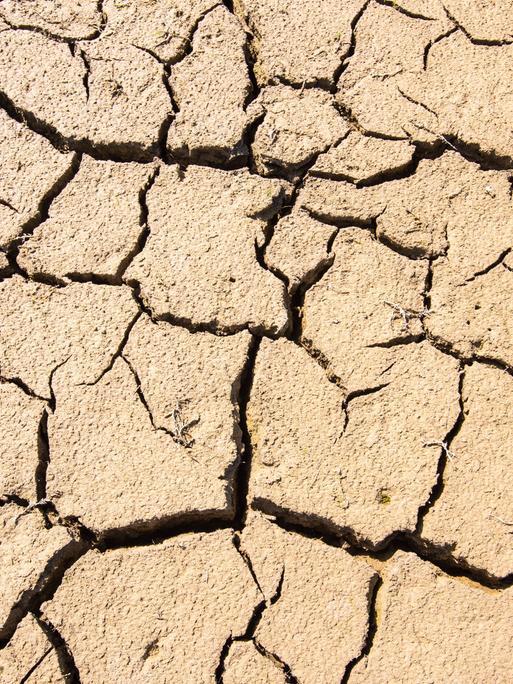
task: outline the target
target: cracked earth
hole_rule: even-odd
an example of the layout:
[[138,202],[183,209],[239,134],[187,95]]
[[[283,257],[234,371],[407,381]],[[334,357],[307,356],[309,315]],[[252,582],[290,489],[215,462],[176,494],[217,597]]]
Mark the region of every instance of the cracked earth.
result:
[[513,113],[513,0],[233,0],[1,0],[0,5],[0,450],[0,680],[6,684],[395,684],[510,683],[513,624]]

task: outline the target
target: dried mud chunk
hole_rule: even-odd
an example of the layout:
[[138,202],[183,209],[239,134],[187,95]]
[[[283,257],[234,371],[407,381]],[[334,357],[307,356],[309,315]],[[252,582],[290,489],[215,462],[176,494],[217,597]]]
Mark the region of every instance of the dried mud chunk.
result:
[[513,312],[511,298],[501,294],[510,291],[513,275],[507,266],[507,258],[513,246],[513,212],[509,193],[510,187],[506,173],[474,171],[466,174],[462,165],[461,173],[453,178],[454,193],[461,191],[451,202],[451,212],[447,227],[447,240],[449,247],[446,257],[436,260],[433,265],[432,287],[430,292],[432,313],[426,319],[426,326],[431,337],[466,358],[488,357],[513,366],[513,349],[510,323]]
[[276,180],[265,180],[245,172],[228,172],[200,166],[189,167],[184,175],[175,165],[163,169],[147,196],[151,234],[142,253],[136,257],[126,273],[127,281],[140,281],[142,298],[159,318],[167,315],[199,325],[227,332],[248,327],[252,330],[279,334],[286,328],[288,317],[284,302],[284,285],[269,272],[260,267],[255,257],[255,245],[264,244],[265,220],[277,212],[284,198],[284,184]]
[[184,54],[188,46],[196,25],[202,16],[215,6],[220,4],[219,0],[104,0],[103,10],[108,19],[102,38],[133,45],[152,52],[162,61],[174,61]]
[[386,208],[386,200],[381,186],[368,188],[357,188],[354,184],[342,180],[338,181],[315,177],[308,174],[303,185],[298,194],[296,205],[320,220],[336,226],[343,225],[362,225],[371,228],[374,221]]
[[267,605],[255,633],[255,640],[269,653],[288,665],[293,676],[302,684],[339,683],[349,662],[358,655],[363,647],[368,627],[368,611],[369,597],[378,575],[361,559],[353,558],[342,549],[329,546],[319,540],[311,539],[286,532],[253,512],[242,535],[241,547],[250,560],[253,569],[267,601]]
[[[407,99],[401,92],[412,74],[423,74],[425,49],[451,26],[449,21],[423,20],[411,18],[393,8],[373,2],[364,13],[355,30],[355,52],[351,57],[347,69],[343,72],[338,84],[338,100],[342,106],[348,108],[366,131],[404,139],[413,133],[417,139],[431,140],[435,139],[433,134],[417,126],[420,122],[432,131],[436,120],[433,114]],[[446,98],[448,93],[445,83],[442,89]]]
[[337,376],[349,392],[367,389],[386,382],[397,357],[402,355],[404,347],[399,344],[421,335],[424,305],[422,296],[428,265],[421,261],[414,261],[400,255],[374,240],[369,232],[356,228],[341,229],[333,244],[334,262],[322,279],[307,291],[304,302],[302,339],[305,344],[320,352],[328,360],[330,372]]
[[115,279],[129,261],[136,247],[142,231],[142,211],[140,197],[156,169],[147,166],[95,160],[84,155],[77,174],[51,205],[49,218],[36,228],[32,237],[20,249],[18,263],[30,274],[49,274],[58,278],[65,278],[70,274],[91,275]]
[[[156,426],[176,435],[176,440],[187,445],[189,451],[183,452],[184,459],[195,458],[209,469],[218,470],[220,476],[236,463],[241,445],[241,435],[238,423],[239,414],[237,401],[241,375],[246,362],[251,337],[245,332],[227,337],[219,337],[206,333],[193,334],[182,328],[164,323],[152,323],[148,317],[144,316],[135,324],[123,353],[140,380],[140,387]],[[181,420],[190,426],[183,435],[177,434],[177,426]]]
[[294,175],[320,152],[341,140],[349,131],[348,123],[339,115],[333,104],[333,96],[319,89],[308,89],[301,92],[285,85],[265,88],[251,107],[256,111],[263,111],[266,115],[257,130],[252,147],[253,157],[259,173],[268,174],[278,170]]
[[[152,56],[133,46],[117,46],[99,41],[95,43],[82,44],[81,49],[89,66],[87,106],[80,119],[71,121],[75,137],[83,136],[102,149],[111,150],[122,157],[138,160],[148,159],[158,153],[161,128],[172,112],[172,104],[163,81],[163,68]],[[62,104],[59,100],[57,107],[62,111]]]
[[252,641],[234,641],[231,645],[225,664],[223,675],[223,684],[246,684],[249,682],[255,681],[261,684],[286,684],[285,674],[277,662],[259,652]]
[[44,138],[34,133],[25,126],[19,123],[0,110],[0,157],[2,172],[0,179],[0,247],[5,247],[20,234],[24,225],[38,215],[40,203],[47,194],[70,170],[73,159],[72,155],[60,153]]
[[378,625],[370,652],[352,670],[350,681],[356,684],[383,682],[428,682],[440,684],[450,681],[466,684],[477,684],[487,681],[505,684],[511,680],[510,644],[513,636],[511,618],[513,607],[513,589],[491,592],[471,582],[445,575],[437,568],[411,553],[397,552],[387,566],[383,585],[378,594]]
[[2,569],[2,581],[0,589],[1,608],[0,619],[0,639],[8,638],[25,611],[29,600],[33,597],[34,593],[43,589],[51,575],[52,571],[80,550],[82,543],[73,541],[64,527],[57,526],[46,530],[43,517],[38,510],[29,511],[15,504],[7,504],[0,507],[0,562]]
[[244,109],[252,88],[244,56],[245,34],[237,19],[223,7],[218,7],[208,14],[201,22],[194,36],[192,53],[171,69],[170,85],[179,110],[168,132],[167,146],[172,156],[213,161],[234,160],[247,155],[247,147],[243,140],[244,132],[253,119]]
[[4,496],[15,496],[29,500],[35,500],[35,480],[36,470],[39,462],[38,441],[38,432],[45,405],[42,401],[29,396],[14,384],[2,383],[0,387],[0,499]]
[[[432,160],[422,160],[414,174],[406,178],[383,184],[372,189],[387,204],[384,210],[377,218],[377,238],[413,256],[437,257],[446,253],[455,233],[466,236],[470,233],[482,235],[484,226],[493,237],[495,226],[506,218],[510,225],[513,217],[510,195],[510,186],[506,173],[482,171],[478,165],[467,161],[455,152],[446,152],[442,157]],[[477,249],[476,255],[485,250],[483,245]],[[485,236],[484,243],[488,243],[491,239]],[[475,260],[475,256],[469,259],[469,265]]]
[[428,124],[437,135],[453,137],[470,146],[478,146],[481,152],[500,157],[510,165],[513,158],[513,132],[511,126],[511,82],[513,75],[513,45],[493,46],[472,44],[460,31],[433,45],[430,51],[425,73],[420,75],[409,75],[404,84],[404,90],[411,97],[421,103],[424,113],[428,109],[436,113],[436,120]]
[[478,0],[478,2],[469,3],[464,0],[444,0],[444,5],[446,9],[454,19],[474,40],[486,42],[497,42],[506,41],[511,42],[513,38],[513,29],[511,21],[513,14],[513,2],[509,0],[502,0],[498,3],[494,0]]
[[104,153],[113,153],[126,158],[132,157],[139,159],[151,157],[157,149],[160,128],[171,111],[171,102],[162,80],[162,66],[148,54],[132,46],[118,47],[93,42],[79,44],[73,56],[66,43],[55,41],[35,32],[11,30],[0,32],[0,88],[14,106],[37,121],[39,126],[56,131],[65,141],[86,149],[92,144]]
[[351,36],[351,24],[365,4],[364,0],[350,0],[342,4],[337,0],[326,0],[321,4],[314,0],[299,2],[292,0],[235,0],[236,12],[245,19],[254,35],[257,60],[255,71],[258,82],[262,85],[278,80],[294,84],[299,84],[328,86],[333,84],[335,76],[350,48]]
[[511,297],[503,294],[511,292],[513,285],[513,273],[501,263],[489,272],[465,283],[457,284],[451,282],[448,263],[439,263],[434,270],[435,285],[432,291],[431,301],[433,310],[433,321],[428,321],[427,326],[430,336],[440,344],[448,348],[465,358],[482,358],[496,360],[512,368],[513,364],[513,342],[511,332],[511,323],[513,315],[513,302]]
[[[455,152],[447,152],[438,158],[421,160],[414,174],[370,187],[357,188],[347,183],[314,178],[308,179],[299,195],[299,205],[317,216],[339,224],[353,220],[372,226],[375,221],[377,238],[392,248],[414,258],[438,257],[446,253],[455,235],[460,249],[466,249],[467,264],[461,259],[461,268],[467,268],[469,277],[490,264],[497,250],[498,233],[495,227],[504,221],[506,229],[500,244],[511,245],[511,215],[510,184],[506,172],[484,171]],[[482,244],[475,244],[477,235],[481,236],[483,226],[487,226]],[[468,232],[471,248],[465,247]]]
[[41,397],[50,398],[50,379],[52,371],[59,365],[66,364],[71,382],[92,382],[108,364],[118,347],[128,326],[138,311],[129,288],[74,283],[62,288],[58,288],[25,280],[18,275],[0,283],[0,375],[6,379],[19,378]]
[[320,155],[310,171],[313,175],[328,177],[341,180],[348,180],[354,183],[377,182],[385,177],[401,171],[411,162],[415,148],[409,142],[401,140],[387,140],[363,135],[353,130],[346,138],[326,152]]
[[102,23],[102,17],[97,0],[75,0],[71,2],[67,0],[31,0],[24,2],[17,0],[4,0],[0,8],[0,16],[12,25],[22,28],[30,28],[44,32],[56,37],[75,40],[91,38],[99,33]]
[[374,393],[351,399],[347,407],[347,422],[340,448],[351,464],[341,463],[339,502],[346,508],[346,525],[375,544],[399,530],[413,531],[416,526],[419,508],[426,502],[436,481],[439,450],[428,445],[442,443],[455,423],[459,414],[458,389],[458,362],[433,348],[426,342],[405,349],[401,358],[397,357],[393,378],[388,385]]
[[35,618],[29,614],[23,620],[18,627],[13,637],[4,649],[0,650],[0,676],[5,683],[21,682],[31,684],[65,684],[66,679],[61,673],[57,654]]
[[266,250],[266,262],[269,267],[285,276],[288,281],[289,291],[294,292],[300,284],[311,282],[323,267],[330,263],[331,257],[327,249],[330,239],[337,229],[333,226],[322,223],[310,217],[306,211],[296,210],[289,215],[279,220],[275,228],[273,238]]
[[215,672],[222,649],[229,637],[243,634],[259,599],[255,585],[244,562],[233,546],[230,530],[201,534],[182,535],[158,545],[87,554],[67,572],[52,601],[43,606],[44,613],[57,628],[70,647],[83,684],[94,684],[105,681],[161,683],[165,681],[187,684],[191,682],[215,683]]
[[53,383],[56,399],[56,412],[49,417],[48,430],[52,456],[47,475],[49,497],[59,493],[59,512],[63,515],[75,515],[99,534],[133,525],[146,530],[160,522],[173,519],[187,520],[210,516],[227,517],[233,513],[233,471],[239,457],[240,431],[237,424],[236,394],[246,356],[249,336],[245,334],[220,339],[207,333],[192,334],[183,329],[142,319],[133,328],[126,350],[126,358],[119,358],[110,370],[93,386],[72,386],[68,381],[65,367],[56,372]]
[[423,445],[427,442],[443,441],[458,416],[458,366],[456,361],[424,343],[403,349],[401,358],[396,358],[395,377],[374,392],[352,398],[344,410],[345,394],[337,387],[328,381],[322,368],[302,350],[285,341],[265,342],[257,358],[254,383],[248,410],[248,420],[255,456],[251,475],[250,496],[255,506],[271,513],[275,510],[294,511],[293,518],[305,521],[324,521],[338,531],[349,529],[365,544],[376,547],[396,531],[415,529],[419,507],[426,502],[436,478],[438,452]]
[[478,364],[467,368],[463,385],[464,421],[451,446],[454,457],[446,466],[443,475],[443,489],[440,497],[429,510],[423,524],[422,536],[438,548],[445,549],[448,554],[495,577],[503,577],[513,572],[513,554],[510,524],[513,512],[513,472],[510,446],[513,427],[513,415],[511,409],[511,398],[513,391],[513,379],[504,371]]

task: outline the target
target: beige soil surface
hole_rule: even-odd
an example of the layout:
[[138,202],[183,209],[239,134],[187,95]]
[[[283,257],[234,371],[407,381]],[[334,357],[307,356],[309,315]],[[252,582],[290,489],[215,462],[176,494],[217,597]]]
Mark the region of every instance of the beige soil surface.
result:
[[513,595],[513,0],[2,0],[0,9],[0,684],[510,684],[512,677]]

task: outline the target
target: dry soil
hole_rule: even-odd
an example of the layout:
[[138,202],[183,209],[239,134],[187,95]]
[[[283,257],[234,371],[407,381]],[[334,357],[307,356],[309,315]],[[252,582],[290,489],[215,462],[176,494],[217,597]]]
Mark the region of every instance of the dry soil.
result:
[[0,0],[0,680],[1,684],[506,684],[512,682],[513,596],[513,0]]

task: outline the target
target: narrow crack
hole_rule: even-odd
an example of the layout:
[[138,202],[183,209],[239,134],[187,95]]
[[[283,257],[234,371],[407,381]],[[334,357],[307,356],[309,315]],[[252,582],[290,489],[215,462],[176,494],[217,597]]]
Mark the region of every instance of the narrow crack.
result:
[[34,616],[55,651],[57,655],[59,665],[63,679],[68,684],[81,684],[79,672],[71,651],[65,640],[52,623],[47,619],[42,617],[40,610],[34,612]]
[[467,39],[473,44],[477,46],[496,47],[507,46],[513,44],[513,37],[509,40],[476,39],[465,29],[463,25],[456,20],[456,19],[442,3],[442,6],[448,18]]
[[[216,684],[223,684],[225,669],[225,664],[231,647],[234,642],[252,642],[257,650],[265,657],[271,660],[283,670],[286,681],[293,684],[297,684],[297,680],[292,675],[290,671],[290,667],[281,659],[276,654],[268,652],[255,638],[256,631],[265,611],[268,607],[273,605],[280,599],[282,591],[285,574],[285,568],[283,565],[281,574],[275,592],[268,602],[264,598],[257,604],[248,623],[244,634],[237,636],[230,635],[223,646],[215,673],[215,680]],[[253,572],[252,568],[249,564],[248,566],[260,593],[262,593],[260,586]],[[244,555],[243,559],[248,565],[248,558]]]
[[134,247],[118,266],[117,272],[115,278],[116,282],[122,283],[124,275],[129,266],[138,255],[142,253],[151,234],[149,219],[149,211],[147,201],[148,194],[154,185],[160,173],[160,167],[157,165],[153,172],[139,192],[139,197],[140,211],[139,222],[142,230]]
[[383,584],[382,578],[377,574],[369,588],[368,599],[368,615],[369,615],[367,632],[362,649],[358,655],[349,662],[341,681],[341,684],[348,684],[352,672],[357,664],[370,653],[378,628],[378,614],[377,605],[379,592]]
[[16,601],[10,610],[0,634],[0,648],[4,647],[12,637],[19,623],[31,611],[37,611],[43,602],[50,600],[61,583],[65,572],[87,551],[88,547],[81,541],[71,539],[66,545],[55,552],[47,561],[44,569],[33,586],[25,590],[18,596]]
[[256,639],[253,639],[254,645],[258,652],[279,667],[282,671],[284,675],[285,684],[299,684],[299,680],[294,676],[291,669],[289,665],[275,653],[267,651]]
[[50,448],[48,432],[48,409],[45,407],[38,428],[38,463],[35,472],[36,501],[47,500],[46,481],[47,470],[50,460]]
[[153,546],[184,535],[195,534],[205,534],[232,529],[232,518],[229,512],[205,509],[180,514],[165,516],[144,522],[129,525],[125,527],[108,530],[96,536],[93,546],[102,553],[115,549]]
[[487,274],[494,269],[503,264],[504,261],[508,255],[512,252],[512,248],[510,246],[500,254],[491,264],[479,271],[478,271],[468,278],[465,281],[462,285],[472,282],[477,278]]
[[367,345],[366,344],[366,348],[372,349],[373,348],[389,348],[406,345],[419,343],[425,340],[427,336],[423,333],[419,333],[421,334],[404,336],[402,337],[392,338],[383,342],[378,342]]
[[454,423],[442,441],[443,446],[440,450],[440,454],[437,467],[437,473],[435,481],[428,498],[424,505],[419,508],[415,534],[420,538],[422,537],[423,523],[427,514],[434,505],[439,499],[443,492],[444,486],[444,473],[446,468],[452,442],[460,431],[463,425],[465,417],[465,410],[463,396],[463,389],[465,378],[465,370],[462,363],[459,370],[458,392],[459,402],[459,412]]
[[[162,425],[157,425],[150,407],[142,389],[142,383],[140,377],[132,363],[129,360],[123,353],[120,353],[120,357],[125,362],[132,374],[136,383],[136,392],[139,400],[147,412],[153,430],[166,434],[178,445],[186,449],[193,444],[185,443],[179,431],[174,431]],[[196,460],[193,456],[191,460]]]
[[53,185],[43,196],[39,201],[37,209],[35,213],[22,227],[20,235],[11,242],[6,251],[6,257],[14,273],[22,275],[25,279],[29,279],[28,275],[18,264],[17,259],[19,252],[20,246],[26,242],[32,235],[37,227],[44,223],[49,217],[50,208],[55,199],[60,195],[77,174],[80,167],[82,156],[79,154],[73,154],[69,165],[64,172],[56,181]]
[[247,419],[247,410],[253,383],[256,360],[261,341],[258,337],[252,337],[248,351],[247,360],[241,374],[237,400],[239,408],[239,424],[241,432],[241,451],[237,469],[234,478],[234,517],[233,526],[236,531],[242,531],[245,525],[247,512],[247,500],[252,461],[252,441]]
[[31,24],[19,23],[14,23],[10,21],[2,14],[2,19],[9,27],[12,31],[22,31],[35,33],[43,35],[48,39],[54,42],[72,45],[76,42],[91,42],[97,40],[103,32],[106,26],[107,19],[103,9],[103,0],[99,0],[98,5],[98,12],[100,16],[100,23],[91,33],[84,36],[79,35],[71,37],[67,36],[64,37],[54,33],[45,28],[36,26]]
[[383,6],[388,7],[410,18],[425,21],[434,21],[437,20],[433,17],[429,17],[420,13],[417,13],[409,10],[396,3],[394,0],[376,0],[377,3]]
[[356,390],[349,393],[344,399],[342,406],[342,410],[344,414],[344,422],[341,435],[345,434],[350,418],[349,408],[350,404],[354,399],[378,393],[387,387],[391,383],[384,383],[373,387]]
[[208,15],[219,7],[223,5],[222,0],[219,0],[216,4],[210,7],[199,15],[193,25],[186,40],[187,45],[175,58],[169,61],[171,67],[183,61],[186,57],[192,53],[193,49],[193,43],[196,32],[207,15]]
[[9,209],[13,212],[19,214],[19,210],[18,210],[8,201],[4,199],[0,199],[0,205],[7,207]]
[[102,380],[107,373],[111,371],[115,363],[120,357],[124,358],[123,353],[130,336],[132,330],[144,312],[139,310],[135,315],[127,327],[122,338],[121,339],[119,344],[106,367],[102,369],[98,376],[93,380],[89,382],[78,383],[84,386],[94,386]]
[[425,72],[428,67],[428,62],[430,53],[432,48],[438,43],[447,38],[457,31],[458,31],[458,27],[454,27],[445,32],[438,36],[434,39],[429,42],[425,47],[423,57],[423,66]]
[[20,680],[19,684],[26,684],[26,683],[47,657],[51,653],[54,651],[53,646],[50,646],[43,654],[26,673]]
[[0,376],[0,384],[12,384],[19,388],[22,391],[29,397],[38,399],[42,401],[48,401],[45,397],[39,395],[32,390],[21,378],[17,377],[8,377]]
[[354,16],[350,26],[351,32],[350,45],[344,56],[341,60],[339,66],[335,71],[333,75],[333,85],[330,91],[334,94],[337,92],[340,79],[343,73],[349,65],[351,59],[354,55],[356,50],[356,36],[358,25],[368,8],[371,4],[372,0],[366,0],[366,1],[358,13]]
[[89,101],[90,94],[89,85],[89,81],[91,70],[90,60],[84,50],[79,50],[79,56],[82,61],[84,66],[83,83],[86,94],[86,101]]
[[33,132],[43,137],[56,149],[61,152],[70,152],[85,153],[97,160],[107,160],[115,162],[127,162],[132,161],[142,163],[152,162],[158,150],[157,143],[147,146],[135,141],[96,143],[85,137],[75,136],[66,136],[59,132],[55,126],[45,121],[32,112],[16,105],[12,99],[4,92],[0,90],[0,106],[10,117],[26,126]]

